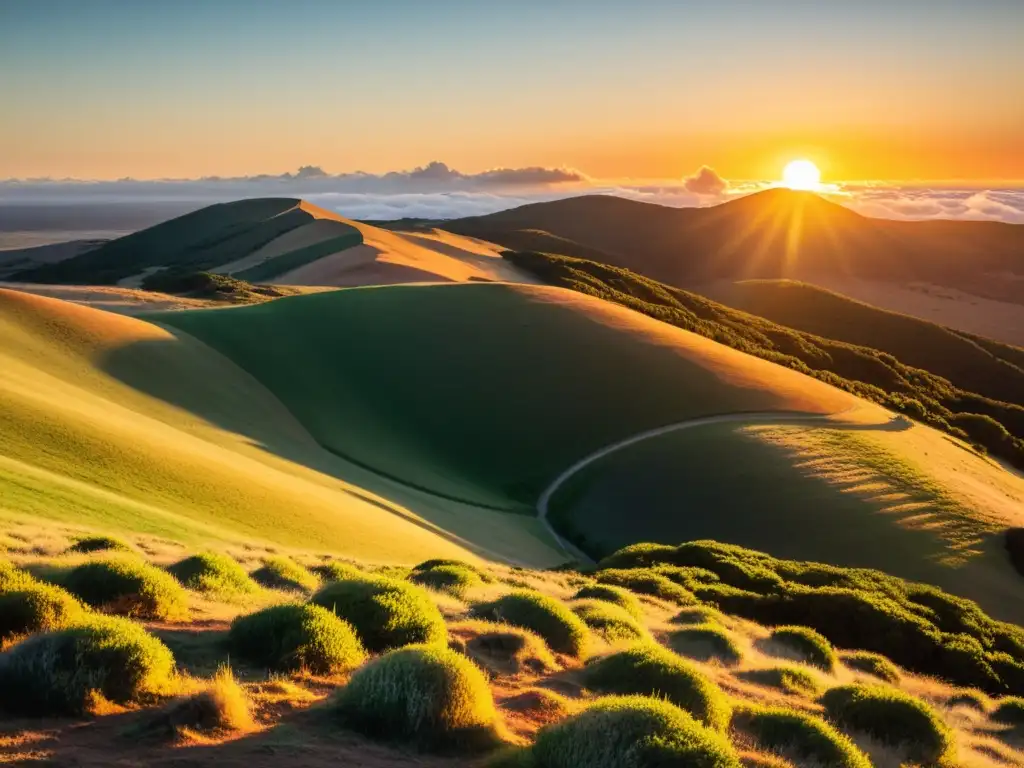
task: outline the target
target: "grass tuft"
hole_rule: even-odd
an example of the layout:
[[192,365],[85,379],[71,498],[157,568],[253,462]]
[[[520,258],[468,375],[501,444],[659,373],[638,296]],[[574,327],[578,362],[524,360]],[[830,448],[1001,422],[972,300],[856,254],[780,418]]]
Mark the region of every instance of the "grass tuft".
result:
[[340,561],[330,561],[312,567],[310,570],[320,579],[323,584],[350,578],[359,577],[363,575],[363,571],[352,564]]
[[383,576],[366,575],[359,578],[351,578],[328,584],[319,590],[312,598],[312,602],[332,612],[353,626],[364,646],[371,652],[379,652],[406,645],[424,643],[446,643],[447,631],[442,615],[426,591],[408,582]]
[[608,643],[632,642],[651,639],[649,633],[640,622],[624,609],[616,604],[597,599],[574,600],[570,606],[571,610],[593,631]]
[[61,585],[91,606],[102,611],[138,618],[174,621],[187,619],[189,614],[187,593],[171,575],[141,560],[123,557],[112,557],[107,559],[88,562],[74,568],[61,578]]
[[644,594],[684,606],[696,604],[696,598],[692,592],[651,569],[635,569],[631,570],[609,569],[598,573],[597,578],[600,583],[622,587],[639,594]]
[[1004,697],[996,702],[996,705],[990,715],[990,719],[995,722],[1012,725],[1019,728],[1024,726],[1024,698],[1020,697]]
[[174,702],[155,716],[153,721],[146,726],[148,730],[166,730],[170,736],[186,738],[195,733],[211,736],[219,736],[235,733],[246,733],[256,730],[257,725],[254,719],[252,703],[246,692],[236,681],[229,666],[221,666],[203,689],[187,697]]
[[686,627],[675,631],[669,635],[668,642],[671,648],[679,654],[704,662],[716,661],[726,666],[738,664],[742,659],[743,654],[738,644],[726,630],[714,624],[704,624]]
[[819,633],[809,628],[800,626],[784,626],[773,629],[769,638],[770,643],[777,645],[793,653],[796,659],[829,672],[833,671],[837,662],[837,655],[830,642]]
[[435,558],[420,563],[411,569],[412,574],[419,573],[445,567],[452,567],[470,571],[477,575],[484,583],[494,583],[496,580],[494,576],[485,569],[464,561],[455,559]]
[[0,593],[0,641],[7,641],[18,636],[62,629],[83,619],[90,610],[74,596],[62,588],[50,584],[37,583],[24,585],[21,589]]
[[671,618],[671,623],[681,625],[706,624],[710,624],[722,618],[722,613],[713,608],[701,605],[682,609]]
[[121,552],[127,553],[134,551],[132,547],[122,540],[114,537],[106,536],[92,536],[79,539],[67,549],[69,553]]
[[847,651],[840,653],[840,660],[849,668],[871,675],[891,684],[898,684],[901,678],[899,670],[890,660],[881,654],[865,651]]
[[19,590],[39,583],[31,574],[26,571],[15,566],[9,562],[0,560],[0,593],[13,590]]
[[683,709],[706,726],[721,731],[728,726],[731,710],[728,699],[716,684],[703,675],[696,667],[662,647],[651,644],[634,646],[593,661],[583,670],[583,680],[587,688],[603,694],[634,694],[662,697]]
[[311,592],[319,586],[319,580],[316,575],[289,558],[281,556],[274,556],[266,559],[261,567],[255,570],[251,576],[259,585],[271,589],[307,592]]
[[466,654],[483,668],[496,675],[529,673],[538,675],[560,670],[559,666],[543,639],[533,631],[510,625],[478,620],[471,620],[450,625],[449,632],[464,643]]
[[808,714],[784,708],[767,708],[754,707],[737,710],[732,722],[733,729],[750,737],[763,749],[793,759],[798,764],[808,764],[831,768],[871,768],[872,764],[866,755],[854,745],[851,739],[820,719]]
[[477,604],[472,607],[471,614],[477,618],[506,623],[534,631],[543,638],[553,651],[576,657],[586,657],[590,643],[590,633],[587,625],[562,602],[537,592],[520,590],[508,594],[490,602]]
[[344,724],[372,738],[414,744],[422,749],[433,751],[448,750],[474,751],[495,746],[501,742],[499,720],[487,679],[481,670],[463,656],[441,645],[415,645],[391,651],[358,669],[336,700],[336,708]]
[[421,586],[462,598],[472,589],[483,585],[483,581],[475,570],[461,565],[439,565],[426,570],[414,570],[408,577],[410,581]]
[[581,587],[573,597],[574,600],[591,599],[602,600],[614,604],[628,612],[635,619],[642,620],[644,615],[643,607],[639,600],[627,589],[609,584],[594,584]]
[[777,689],[792,694],[817,696],[822,692],[823,686],[820,680],[814,674],[807,670],[796,666],[781,666],[768,668],[748,670],[737,673],[737,677],[752,683]]
[[322,607],[315,605],[286,604],[270,607],[233,620],[227,639],[233,652],[250,663],[276,670],[289,671],[305,669],[317,674],[335,674],[353,669],[365,660],[366,653],[352,626]]
[[183,586],[196,591],[227,598],[255,593],[259,588],[237,561],[227,555],[214,553],[201,553],[186,558],[172,565],[167,569]]

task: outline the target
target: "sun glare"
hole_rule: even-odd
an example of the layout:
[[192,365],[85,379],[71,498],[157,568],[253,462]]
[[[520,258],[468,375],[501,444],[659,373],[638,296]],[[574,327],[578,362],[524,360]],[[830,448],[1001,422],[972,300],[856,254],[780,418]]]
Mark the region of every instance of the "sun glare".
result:
[[815,191],[821,189],[820,176],[820,171],[812,161],[802,159],[793,161],[787,164],[783,172],[783,185],[794,190],[802,190]]

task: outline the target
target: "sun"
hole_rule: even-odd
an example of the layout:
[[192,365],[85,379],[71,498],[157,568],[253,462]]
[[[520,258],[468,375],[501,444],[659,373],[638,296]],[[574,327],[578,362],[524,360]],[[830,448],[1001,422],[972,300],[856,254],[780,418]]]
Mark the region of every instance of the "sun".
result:
[[813,162],[805,159],[800,159],[788,163],[783,172],[783,185],[794,190],[816,191],[821,189],[820,179],[821,175],[819,170]]

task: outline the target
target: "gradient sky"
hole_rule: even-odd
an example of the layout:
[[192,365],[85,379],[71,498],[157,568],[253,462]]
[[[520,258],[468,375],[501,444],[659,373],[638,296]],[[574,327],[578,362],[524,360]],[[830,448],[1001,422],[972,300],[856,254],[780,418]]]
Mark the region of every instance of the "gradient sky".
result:
[[810,156],[830,179],[1024,179],[1024,2],[1020,0],[888,0],[826,1],[543,0],[278,1],[248,0],[0,0],[0,177],[150,178],[279,173],[312,163],[330,172],[411,168],[436,158],[469,173],[500,166],[570,166],[600,178],[676,178],[706,163],[728,178],[776,178],[787,159]]

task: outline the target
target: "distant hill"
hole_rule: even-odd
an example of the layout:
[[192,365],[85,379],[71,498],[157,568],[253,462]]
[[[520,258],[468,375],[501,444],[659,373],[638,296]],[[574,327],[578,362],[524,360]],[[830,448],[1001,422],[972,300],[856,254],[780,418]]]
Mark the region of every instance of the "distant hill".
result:
[[[528,205],[489,215],[455,220],[443,225],[448,231],[482,238],[516,249],[543,250],[581,257],[621,267],[674,286],[685,287],[716,279],[779,278],[810,270],[875,278],[924,281],[965,286],[984,273],[1011,272],[1024,275],[1024,227],[994,222],[960,221],[897,221],[868,218],[813,193],[774,188],[707,208],[672,208],[610,196],[586,196]],[[543,247],[529,244],[529,231],[538,231],[574,244],[570,247]],[[579,249],[593,249],[589,256]],[[606,254],[597,259],[592,251]]]

